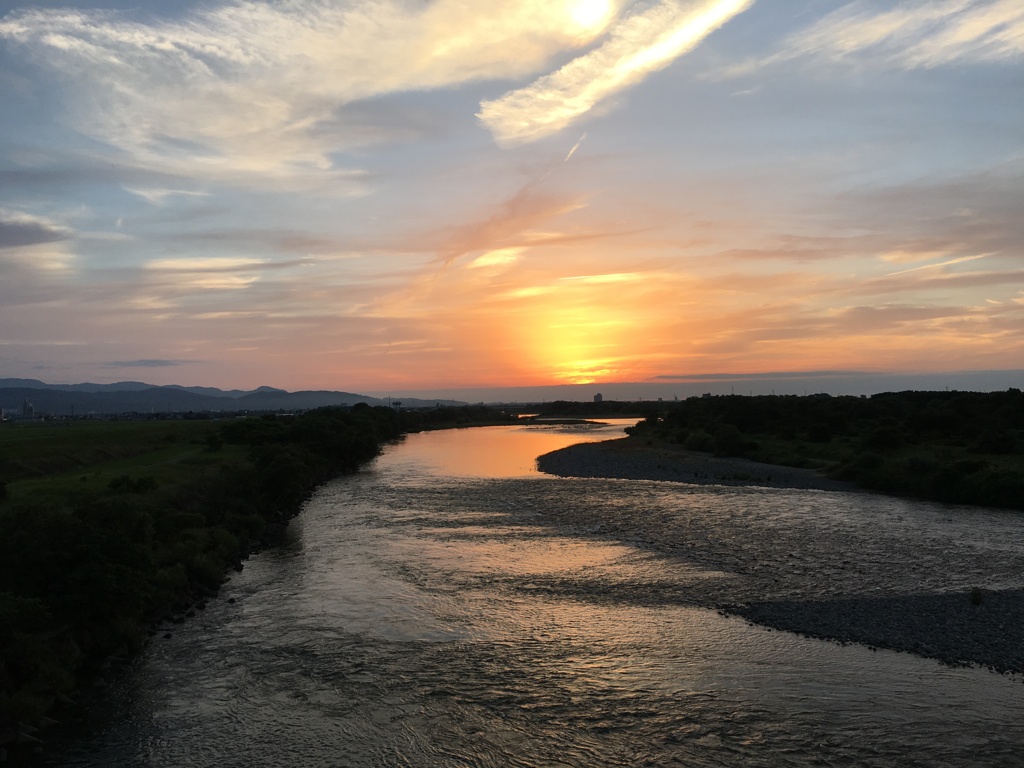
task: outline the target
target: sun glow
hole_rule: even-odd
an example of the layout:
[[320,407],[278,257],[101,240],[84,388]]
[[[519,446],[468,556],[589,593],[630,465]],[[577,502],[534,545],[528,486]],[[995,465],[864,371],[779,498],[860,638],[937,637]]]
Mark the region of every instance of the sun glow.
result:
[[613,6],[611,0],[569,0],[567,9],[569,17],[575,27],[584,32],[592,32],[603,29],[608,23],[613,11]]
[[531,361],[531,368],[544,376],[561,383],[586,384],[605,379],[618,373],[617,363],[621,340],[625,332],[624,324],[616,319],[595,317],[594,311],[588,308],[559,308],[537,313],[532,323],[523,328],[524,346]]

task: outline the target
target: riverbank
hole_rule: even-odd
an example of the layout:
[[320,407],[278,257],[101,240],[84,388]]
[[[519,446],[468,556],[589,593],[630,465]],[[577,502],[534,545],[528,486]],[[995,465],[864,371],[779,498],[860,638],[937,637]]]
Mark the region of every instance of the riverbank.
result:
[[[955,665],[979,665],[1004,673],[1024,674],[1024,592],[1016,575],[1024,564],[981,560],[973,551],[953,552],[933,544],[909,526],[905,540],[877,541],[845,522],[822,519],[820,527],[793,532],[776,525],[753,536],[738,511],[733,519],[702,520],[687,513],[672,515],[651,507],[640,516],[616,507],[591,507],[560,515],[560,521],[587,532],[625,541],[706,572],[719,572],[723,578],[694,580],[684,592],[661,596],[665,601],[702,605],[765,626],[832,641],[911,653]],[[856,487],[807,470],[708,455],[630,438],[576,445],[538,457],[538,468],[545,473],[567,477],[649,480],[749,488],[752,494],[763,488],[856,493]],[[878,496],[879,510],[894,505],[897,517],[915,514],[910,503]],[[968,523],[972,507],[949,508]],[[833,505],[825,501],[821,504],[825,516]]]
[[0,432],[0,627],[0,763],[9,751],[17,757],[43,750],[38,733],[52,724],[51,713],[65,721],[90,691],[109,686],[137,652],[158,634],[169,638],[178,625],[205,608],[230,569],[240,570],[249,554],[276,543],[308,494],[328,479],[355,470],[377,456],[383,444],[401,435],[398,415],[391,408],[359,406],[349,409],[322,409],[295,416],[224,420],[161,420],[113,423],[90,421],[24,426],[7,424]]
[[614,479],[637,479],[680,482],[705,485],[748,486],[817,490],[850,491],[856,489],[852,484],[827,477],[814,470],[762,463],[740,458],[725,458],[688,450],[674,445],[649,443],[636,438],[628,438],[575,445],[539,457],[537,461],[540,472],[566,477],[598,477]]

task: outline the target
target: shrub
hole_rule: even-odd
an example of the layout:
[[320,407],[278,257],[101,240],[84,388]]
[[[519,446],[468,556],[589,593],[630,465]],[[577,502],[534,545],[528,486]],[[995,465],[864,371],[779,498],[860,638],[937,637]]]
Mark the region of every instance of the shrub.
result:
[[755,446],[749,441],[745,440],[738,427],[732,424],[723,424],[715,433],[713,450],[716,456],[742,456]]
[[877,429],[867,436],[862,442],[861,447],[866,450],[873,451],[882,451],[884,452],[893,451],[904,445],[904,439],[900,432],[894,427],[890,426],[885,426]]
[[817,422],[810,427],[807,438],[810,442],[817,443],[827,443],[831,441],[833,436],[833,431],[830,424],[823,422]]
[[684,442],[684,447],[689,450],[701,452],[712,452],[715,448],[715,438],[703,429],[695,429],[689,433]]

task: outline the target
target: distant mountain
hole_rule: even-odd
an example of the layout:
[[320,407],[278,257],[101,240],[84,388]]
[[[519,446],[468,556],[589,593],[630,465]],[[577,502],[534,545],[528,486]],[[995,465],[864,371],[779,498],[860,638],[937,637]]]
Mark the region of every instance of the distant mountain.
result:
[[[77,392],[117,392],[140,391],[156,388],[178,389],[197,394],[202,394],[217,397],[239,397],[250,393],[250,391],[237,390],[225,391],[216,388],[206,387],[186,387],[178,385],[167,385],[163,387],[136,381],[125,381],[108,384],[85,383],[75,384],[47,384],[41,381],[33,379],[0,378],[0,388],[19,388],[42,389]],[[268,387],[261,387],[258,391],[265,389],[272,390]]]
[[67,389],[0,387],[0,407],[9,414],[19,414],[25,401],[30,403],[36,414],[69,415],[110,414],[135,411],[141,413],[236,410],[235,399],[200,395],[169,387],[151,387],[143,390],[97,391]]
[[[359,394],[337,391],[310,391],[290,392],[265,385],[250,391],[172,385],[158,386],[135,382],[104,384],[49,385],[33,379],[0,378],[0,407],[9,414],[20,414],[25,402],[31,403],[36,414],[71,415],[126,413],[277,411],[305,410],[325,406],[365,403],[371,405],[386,405],[388,401]],[[431,407],[436,401],[406,398],[402,400],[405,407]]]
[[217,388],[193,386],[189,387],[178,385],[165,385],[165,388],[172,388],[181,390],[195,394],[207,395],[213,397],[218,397],[239,398],[253,393],[268,392],[285,392],[285,390],[264,386],[259,387],[255,390],[231,390],[225,391]]
[[132,381],[107,384],[84,383],[71,385],[60,384],[51,385],[35,379],[0,378],[0,388],[15,388],[48,389],[67,391],[96,392],[109,391],[138,391],[151,388],[155,385]]

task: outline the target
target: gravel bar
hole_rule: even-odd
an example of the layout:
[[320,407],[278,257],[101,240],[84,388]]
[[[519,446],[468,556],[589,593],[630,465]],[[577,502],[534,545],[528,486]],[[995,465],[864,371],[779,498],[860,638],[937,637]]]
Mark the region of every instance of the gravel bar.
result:
[[578,444],[546,454],[537,459],[540,472],[566,477],[592,477],[670,481],[706,485],[751,486],[840,491],[855,491],[854,485],[826,477],[813,470],[761,463],[739,458],[722,458],[669,446],[650,446],[628,437],[615,440]]
[[[983,553],[966,546],[957,552],[908,523],[900,537],[878,539],[868,522],[844,532],[840,524],[822,519],[820,526],[805,527],[801,535],[784,528],[758,530],[756,537],[744,536],[741,512],[735,521],[690,517],[683,523],[651,506],[643,517],[632,517],[612,507],[572,511],[577,524],[690,564],[720,569],[733,575],[728,580],[695,582],[687,595],[676,594],[683,602],[704,605],[761,625],[823,639],[916,654],[952,665],[977,665],[1004,673],[1024,675],[1024,554],[1019,548]],[[815,471],[712,456],[626,439],[579,444],[538,457],[538,468],[545,473],[567,477],[667,481],[697,485],[741,486],[818,491],[858,492],[854,486],[818,475]],[[992,512],[972,507],[914,507],[915,502],[893,500],[896,515],[947,513],[969,526],[972,514]],[[876,507],[887,504],[886,497],[873,496]]]

